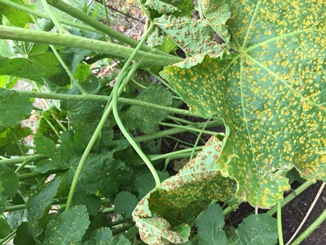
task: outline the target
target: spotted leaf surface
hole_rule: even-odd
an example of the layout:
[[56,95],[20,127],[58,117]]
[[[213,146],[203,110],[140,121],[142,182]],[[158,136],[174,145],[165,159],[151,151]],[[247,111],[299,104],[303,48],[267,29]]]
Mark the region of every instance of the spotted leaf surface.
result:
[[[223,177],[218,169],[216,162],[224,146],[224,142],[220,141],[213,136],[206,144],[201,152],[192,160],[176,175],[162,182],[160,187],[153,190],[142,199],[136,207],[133,213],[133,218],[136,224],[139,229],[142,240],[151,244],[158,244],[166,238],[169,242],[178,243],[185,242],[189,235],[188,229],[186,223],[190,222],[192,218],[196,216],[208,206],[213,199],[222,200],[232,205],[237,201],[234,197],[237,189],[237,185],[235,181],[227,177]],[[176,233],[176,227],[181,230]]]
[[73,207],[59,215],[56,219],[52,220],[48,223],[47,228],[45,233],[45,237],[44,244],[64,245],[69,244],[80,244],[82,238],[86,231],[86,230],[90,223],[86,207],[82,205],[78,205]]
[[234,44],[232,54],[217,60],[206,55],[201,63],[190,67],[189,62],[166,67],[161,75],[177,88],[177,90],[193,111],[205,117],[216,114],[223,118],[230,131],[228,139],[219,158],[216,162],[223,175],[236,180],[239,184],[238,197],[249,201],[251,205],[266,208],[271,206],[283,198],[283,191],[289,188],[287,180],[282,174],[295,166],[303,178],[315,181],[319,179],[326,181],[326,23],[326,2],[316,0],[308,1],[246,1],[229,1],[231,17],[228,23],[231,40]]
[[[217,30],[224,35],[226,40],[228,40],[228,32],[224,28],[220,27],[226,23],[227,17],[224,16],[222,20],[217,18],[220,10],[211,10],[212,12],[207,13],[210,17],[212,21],[212,26],[207,19],[200,19],[196,20],[188,16],[178,17],[170,15],[164,15],[159,18],[155,19],[157,25],[162,29],[189,55],[200,54],[208,53],[213,56],[221,56],[223,53],[227,44],[225,43],[221,44],[215,40],[213,32]],[[230,13],[228,10],[227,6],[225,3],[223,11]]]

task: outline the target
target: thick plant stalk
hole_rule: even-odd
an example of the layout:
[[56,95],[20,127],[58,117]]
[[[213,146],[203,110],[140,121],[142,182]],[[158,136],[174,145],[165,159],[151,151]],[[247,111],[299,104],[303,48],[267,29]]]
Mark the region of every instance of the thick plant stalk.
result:
[[[47,44],[52,45],[57,45],[80,48],[109,54],[109,55],[127,58],[131,56],[134,50],[133,48],[129,48],[124,46],[112,43],[81,37],[75,36],[70,34],[58,33],[53,33],[15,27],[11,27],[0,25],[0,38],[5,39],[24,41]],[[139,51],[135,56],[136,61],[142,60],[142,64],[152,65],[157,66],[164,66],[178,62],[182,60],[181,58],[174,56],[164,56],[143,51]]]

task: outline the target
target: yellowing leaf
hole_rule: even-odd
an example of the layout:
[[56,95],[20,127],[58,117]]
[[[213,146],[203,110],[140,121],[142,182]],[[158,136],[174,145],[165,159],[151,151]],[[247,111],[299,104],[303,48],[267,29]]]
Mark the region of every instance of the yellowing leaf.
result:
[[[232,205],[238,202],[234,197],[237,190],[237,185],[236,181],[222,175],[218,168],[216,161],[222,151],[225,141],[222,142],[213,136],[206,144],[196,158],[191,161],[176,175],[162,182],[160,187],[153,190],[140,201],[133,213],[133,218],[139,230],[142,240],[150,244],[167,240],[173,243],[177,243],[186,242],[189,235],[187,223],[191,221],[192,217],[196,216],[210,204],[211,200],[216,199],[225,201]],[[175,232],[178,227],[180,229],[178,233]]]
[[227,23],[233,44],[232,54],[222,59],[214,59],[206,55],[200,64],[186,65],[182,63],[166,67],[162,74],[177,90],[193,111],[206,117],[216,114],[224,119],[230,133],[220,157],[216,162],[223,173],[238,182],[239,186],[237,197],[249,201],[251,205],[266,208],[272,206],[283,197],[283,192],[290,187],[282,173],[296,167],[303,178],[314,181],[318,179],[326,181],[326,52],[326,2],[317,0],[307,1],[296,0],[272,1],[238,1],[234,0],[228,2],[231,12],[231,17]]

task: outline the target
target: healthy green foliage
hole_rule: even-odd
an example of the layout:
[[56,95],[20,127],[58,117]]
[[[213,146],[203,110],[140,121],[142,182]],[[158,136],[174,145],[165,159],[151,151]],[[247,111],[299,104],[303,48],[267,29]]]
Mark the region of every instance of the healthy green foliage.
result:
[[222,209],[218,204],[214,204],[210,206],[202,213],[196,218],[195,223],[198,230],[198,236],[199,244],[208,244],[217,245],[228,244],[227,240],[227,236],[223,230],[224,224],[224,217],[222,213]]
[[118,193],[114,201],[114,205],[116,206],[116,209],[115,209],[118,214],[122,214],[123,216],[127,218],[131,218],[132,216],[132,212],[136,206],[139,200],[138,201],[137,197],[129,192],[125,191]]
[[229,238],[229,244],[235,245],[258,244],[256,245],[263,244],[277,244],[277,237],[276,220],[272,217],[268,215],[264,214],[259,214],[257,215],[251,215],[243,220],[241,224],[238,227],[233,234],[233,236]]
[[114,237],[112,234],[112,232],[109,228],[105,228],[101,227],[103,228],[98,229],[94,235],[93,235],[91,240],[86,244],[89,245],[96,245],[100,244],[115,245],[128,245],[132,243],[123,236],[118,236]]

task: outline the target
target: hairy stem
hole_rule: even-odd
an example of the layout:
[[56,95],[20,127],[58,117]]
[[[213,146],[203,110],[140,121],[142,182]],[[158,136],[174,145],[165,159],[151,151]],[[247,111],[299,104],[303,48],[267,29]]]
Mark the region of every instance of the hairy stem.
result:
[[[80,48],[103,53],[119,57],[126,58],[130,57],[134,50],[134,49],[120,45],[103,41],[76,36],[71,34],[59,33],[46,32],[27,29],[16,27],[11,27],[0,25],[0,38],[7,39],[40,43],[51,45],[58,45],[70,47]],[[178,62],[182,60],[181,58],[174,56],[164,56],[143,51],[139,51],[135,56],[134,59],[138,61],[142,59],[142,64],[152,65],[159,66],[164,66]]]

